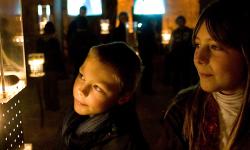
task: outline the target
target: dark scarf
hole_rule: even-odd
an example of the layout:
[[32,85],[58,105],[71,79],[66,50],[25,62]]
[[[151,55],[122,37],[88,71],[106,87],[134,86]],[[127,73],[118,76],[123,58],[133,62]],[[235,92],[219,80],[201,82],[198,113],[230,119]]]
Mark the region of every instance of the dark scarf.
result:
[[85,149],[89,149],[99,140],[97,139],[101,139],[109,132],[110,126],[112,126],[111,116],[107,113],[97,115],[92,117],[84,116],[80,116],[74,112],[66,119],[66,120],[63,127],[62,132],[64,140],[65,143],[69,150],[70,149],[75,150],[79,149],[83,150]]
[[127,134],[131,135],[133,138],[131,142],[135,143],[140,149],[148,149],[147,146],[148,146],[144,138],[139,125],[139,121],[136,114],[134,101],[132,101],[119,107],[115,107],[111,109],[106,113],[101,114],[93,117],[81,116],[75,113],[73,109],[71,111],[64,121],[62,132],[63,140],[64,144],[67,149],[74,150],[88,150],[98,145],[102,146],[111,139],[115,138],[120,135]]

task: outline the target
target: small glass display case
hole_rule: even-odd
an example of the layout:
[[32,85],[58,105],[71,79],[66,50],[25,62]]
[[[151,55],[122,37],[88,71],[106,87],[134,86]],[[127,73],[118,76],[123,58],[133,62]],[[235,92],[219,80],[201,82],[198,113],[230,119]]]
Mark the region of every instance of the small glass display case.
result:
[[21,0],[0,0],[0,103],[6,103],[23,89],[26,85],[26,67],[25,63],[24,44],[22,25],[21,4]]

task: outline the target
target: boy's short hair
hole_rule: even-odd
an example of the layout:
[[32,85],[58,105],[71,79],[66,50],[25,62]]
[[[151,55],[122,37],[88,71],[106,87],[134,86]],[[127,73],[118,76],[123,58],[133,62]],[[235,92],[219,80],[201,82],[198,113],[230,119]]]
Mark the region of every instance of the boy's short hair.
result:
[[120,94],[122,95],[135,92],[135,91],[140,79],[142,71],[142,62],[140,57],[136,54],[135,50],[128,46],[126,43],[122,42],[111,42],[113,43],[103,44],[92,47],[89,53],[89,55],[94,54],[94,56],[98,57],[99,60],[104,63],[111,66],[116,72],[118,77],[120,81],[120,88],[121,93]]

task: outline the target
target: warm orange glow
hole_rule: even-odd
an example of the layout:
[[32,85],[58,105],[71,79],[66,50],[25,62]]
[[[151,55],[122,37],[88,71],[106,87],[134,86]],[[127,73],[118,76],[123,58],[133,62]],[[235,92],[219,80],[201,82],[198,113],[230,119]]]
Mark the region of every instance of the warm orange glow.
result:
[[12,41],[18,44],[18,45],[23,44],[24,40],[24,37],[20,35],[17,35],[13,37]]
[[[124,12],[123,11],[128,13],[129,18],[128,25],[128,29],[129,33],[132,33],[133,31],[133,20],[132,9],[134,2],[134,0],[118,0],[117,12],[118,16],[120,12]],[[116,26],[118,26],[119,22],[118,18],[117,16]]]
[[162,31],[162,44],[169,44],[169,42],[171,35],[171,31]]
[[18,93],[26,86],[26,82],[24,80],[20,80],[18,83],[10,86],[6,86],[3,88],[5,88],[4,90],[6,91],[2,91],[2,88],[0,88],[0,103],[6,103]]
[[[165,6],[166,10],[164,16],[163,14],[162,23],[162,31],[171,31],[175,29],[176,28],[175,19],[177,16],[182,15],[186,17],[187,22],[187,26],[191,27],[192,29],[195,25],[199,14],[199,0],[177,0],[179,1],[173,0],[165,0]],[[128,25],[129,33],[133,33],[132,7],[134,3],[134,0],[118,0],[118,5],[117,14],[118,14],[123,11],[127,12],[129,16],[129,21]],[[117,21],[116,26],[118,26],[119,22],[118,18]]]
[[[176,27],[175,20],[177,16],[182,15],[186,18],[186,25],[189,27],[193,28],[195,25],[198,18],[199,12],[199,0],[166,0],[165,2],[165,6],[166,10],[164,16],[163,14],[162,23],[162,32],[165,31],[173,31]],[[190,7],[191,6],[193,7]]]

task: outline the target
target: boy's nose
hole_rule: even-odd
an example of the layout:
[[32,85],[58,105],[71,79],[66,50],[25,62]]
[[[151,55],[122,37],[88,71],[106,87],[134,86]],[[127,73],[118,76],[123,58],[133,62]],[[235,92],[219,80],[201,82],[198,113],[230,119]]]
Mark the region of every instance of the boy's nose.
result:
[[85,86],[81,86],[78,91],[79,96],[83,96],[87,97],[89,94],[90,90],[90,86],[88,85],[83,85]]

